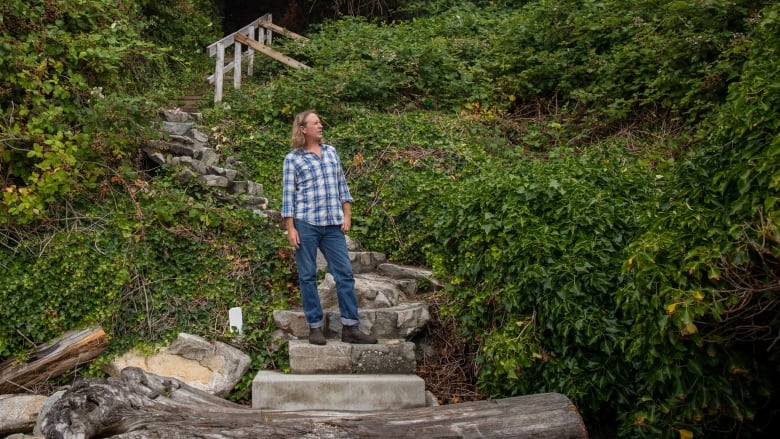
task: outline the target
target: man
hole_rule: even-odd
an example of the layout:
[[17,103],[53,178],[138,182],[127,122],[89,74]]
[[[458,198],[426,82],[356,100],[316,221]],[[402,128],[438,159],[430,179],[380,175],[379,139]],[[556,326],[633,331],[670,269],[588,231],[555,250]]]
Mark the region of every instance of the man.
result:
[[309,343],[317,345],[327,344],[323,332],[323,312],[317,288],[316,256],[318,248],[325,257],[329,270],[335,280],[342,326],[342,342],[368,344],[377,343],[377,339],[360,331],[354,278],[344,235],[351,229],[351,205],[353,201],[348,188],[339,156],[332,146],[323,143],[323,126],[316,112],[311,109],[298,114],[293,122],[291,143],[292,149],[284,158],[283,179],[282,213],[289,243],[295,248],[300,288],[304,312],[309,328]]

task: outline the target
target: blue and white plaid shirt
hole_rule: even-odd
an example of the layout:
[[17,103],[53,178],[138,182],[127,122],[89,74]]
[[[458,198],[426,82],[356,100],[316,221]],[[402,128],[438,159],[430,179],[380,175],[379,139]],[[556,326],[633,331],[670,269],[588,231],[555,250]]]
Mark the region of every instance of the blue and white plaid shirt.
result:
[[292,217],[316,226],[335,225],[340,225],[344,222],[343,203],[353,203],[339,157],[334,147],[322,143],[322,158],[311,152],[296,149],[288,153],[285,158],[283,168],[283,189],[281,214],[283,218]]

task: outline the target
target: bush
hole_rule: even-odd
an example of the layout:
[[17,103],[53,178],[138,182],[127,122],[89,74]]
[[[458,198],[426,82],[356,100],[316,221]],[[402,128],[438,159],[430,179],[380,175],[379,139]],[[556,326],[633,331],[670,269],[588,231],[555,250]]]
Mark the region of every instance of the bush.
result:
[[761,430],[778,406],[774,394],[778,361],[777,335],[780,331],[778,273],[780,262],[778,223],[778,182],[780,145],[778,88],[780,39],[780,9],[776,5],[762,11],[739,81],[731,87],[729,97],[707,126],[708,138],[678,169],[653,222],[631,246],[627,267],[633,281],[618,294],[622,309],[635,320],[630,333],[622,343],[627,357],[638,370],[634,384],[639,390],[635,408],[621,415],[625,435],[672,436],[672,431],[685,429],[711,437],[731,437],[736,429],[748,435]]
[[511,160],[490,163],[480,174],[456,183],[425,225],[433,232],[427,249],[438,273],[451,273],[449,292],[452,298],[448,312],[459,318],[463,332],[479,346],[480,388],[492,397],[554,391],[569,395],[589,421],[600,413],[606,417],[630,397],[631,389],[613,384],[626,380],[632,373],[620,359],[619,344],[629,325],[619,313],[614,294],[624,281],[620,268],[624,259],[623,249],[637,231],[642,209],[658,190],[654,180],[634,159],[615,148],[603,151],[589,151],[579,156],[563,150],[545,160],[516,156]]
[[649,1],[638,2],[609,1],[605,2],[557,1],[529,2],[502,23],[490,56],[494,62],[487,72],[499,81],[505,93],[517,96],[515,106],[519,112],[527,105],[534,105],[539,97],[575,111],[580,115],[593,114],[587,122],[600,125],[631,121],[638,111],[670,112],[673,116],[695,121],[724,100],[729,83],[733,82],[743,58],[744,38],[751,28],[753,20],[760,8],[771,3],[750,1],[724,2]]

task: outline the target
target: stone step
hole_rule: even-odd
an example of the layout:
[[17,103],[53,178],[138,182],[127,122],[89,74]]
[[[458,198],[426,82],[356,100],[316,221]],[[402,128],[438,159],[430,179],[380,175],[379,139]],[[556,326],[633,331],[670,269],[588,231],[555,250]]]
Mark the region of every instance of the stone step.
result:
[[391,410],[422,407],[426,406],[425,381],[417,375],[394,374],[319,374],[313,375],[285,374],[273,371],[260,371],[252,382],[252,407],[258,409],[299,411],[312,410],[365,411]]
[[[414,280],[401,280],[389,278],[375,273],[354,274],[356,296],[359,309],[378,308],[386,308],[398,305],[403,302],[409,302],[408,296],[414,296],[415,290]],[[318,291],[322,308],[334,310],[338,308],[337,290],[334,278],[329,272],[318,285]]]
[[[359,309],[360,329],[380,339],[404,339],[417,333],[430,321],[430,315],[426,304],[418,302],[407,302],[394,307],[374,309]],[[308,338],[309,329],[302,310],[273,310],[274,322],[279,329],[295,338]],[[342,326],[339,311],[325,311],[324,320],[325,336],[329,338],[340,338],[341,328]]]
[[[352,267],[353,273],[363,273],[376,271],[378,265],[386,261],[386,256],[384,253],[364,251],[356,251],[350,250],[348,253]],[[316,262],[318,271],[327,271],[327,263],[322,253],[318,251]]]
[[415,343],[394,339],[392,340],[381,340],[376,344],[351,344],[334,340],[328,341],[325,346],[310,345],[307,340],[289,340],[289,356],[291,373],[296,374],[414,374],[416,370]]
[[403,265],[387,262],[377,264],[377,272],[386,277],[395,279],[412,280],[416,283],[416,288],[423,292],[439,290],[442,287],[441,282],[433,277],[433,272],[429,269],[420,267]]

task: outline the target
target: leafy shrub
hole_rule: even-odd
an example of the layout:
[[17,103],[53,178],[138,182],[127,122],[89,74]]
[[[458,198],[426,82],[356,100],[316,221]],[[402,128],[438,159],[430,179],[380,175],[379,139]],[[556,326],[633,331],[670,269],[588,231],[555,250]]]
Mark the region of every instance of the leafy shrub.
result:
[[564,150],[543,160],[516,155],[512,161],[490,162],[480,173],[455,184],[425,224],[433,233],[427,248],[438,272],[451,274],[449,291],[453,300],[448,311],[459,318],[463,332],[479,346],[480,388],[492,397],[554,391],[568,395],[590,421],[598,413],[608,413],[630,396],[631,389],[614,385],[632,375],[620,357],[618,342],[628,329],[628,322],[619,314],[614,294],[624,281],[620,268],[624,259],[623,249],[636,233],[643,206],[658,192],[652,178],[635,160],[615,148],[602,151],[588,151],[578,157]]
[[506,92],[517,96],[516,107],[535,103],[538,98],[551,99],[582,114],[592,112],[594,117],[589,123],[613,123],[628,120],[641,108],[671,112],[677,116],[693,121],[725,99],[728,84],[733,81],[742,59],[744,37],[761,7],[772,2],[739,1],[735,2],[693,2],[648,0],[640,2],[545,1],[529,2],[503,22],[491,53],[493,64],[487,71],[501,82]]
[[[101,325],[113,342],[101,361],[105,361],[113,354],[139,345],[150,346],[167,341],[183,331],[236,344],[251,356],[255,365],[281,367],[287,360],[267,349],[273,327],[270,310],[296,304],[297,294],[290,294],[293,259],[278,250],[284,245],[282,235],[248,210],[231,208],[198,187],[178,188],[165,177],[151,183],[141,181],[123,182],[106,189],[103,207],[92,200],[76,199],[69,214],[70,228],[42,230],[39,237],[30,236],[30,229],[18,229],[16,236],[5,235],[2,250],[4,275],[0,280],[0,297],[5,305],[0,313],[0,357],[21,356],[34,344],[44,343],[68,330],[88,325]],[[227,326],[227,309],[238,305],[244,309],[244,338],[235,341]],[[236,392],[247,392],[245,386]]]
[[[167,51],[142,37],[145,26],[156,17],[143,17],[137,2],[116,2],[104,0],[88,0],[65,2],[11,0],[0,5],[0,110],[4,122],[0,138],[0,180],[3,196],[0,202],[0,223],[24,223],[48,217],[49,210],[62,196],[94,188],[97,181],[111,178],[106,168],[121,169],[120,161],[134,155],[148,115],[156,109],[152,99],[137,99],[161,75],[170,74],[169,67],[174,64]],[[201,30],[195,35],[209,35]],[[173,38],[185,38],[174,33]]]
[[780,101],[776,92],[780,70],[778,55],[780,48],[780,10],[776,5],[762,11],[739,81],[732,85],[728,99],[707,127],[710,134],[701,147],[680,165],[654,221],[631,246],[627,269],[633,280],[618,294],[622,309],[635,320],[631,331],[623,343],[627,359],[641,372],[636,375],[635,385],[640,390],[635,408],[621,415],[625,435],[671,436],[674,429],[685,429],[709,436],[730,437],[736,429],[750,435],[771,419],[778,402],[770,403],[777,383],[778,352],[776,341],[780,325],[777,312],[778,302],[778,187]]

